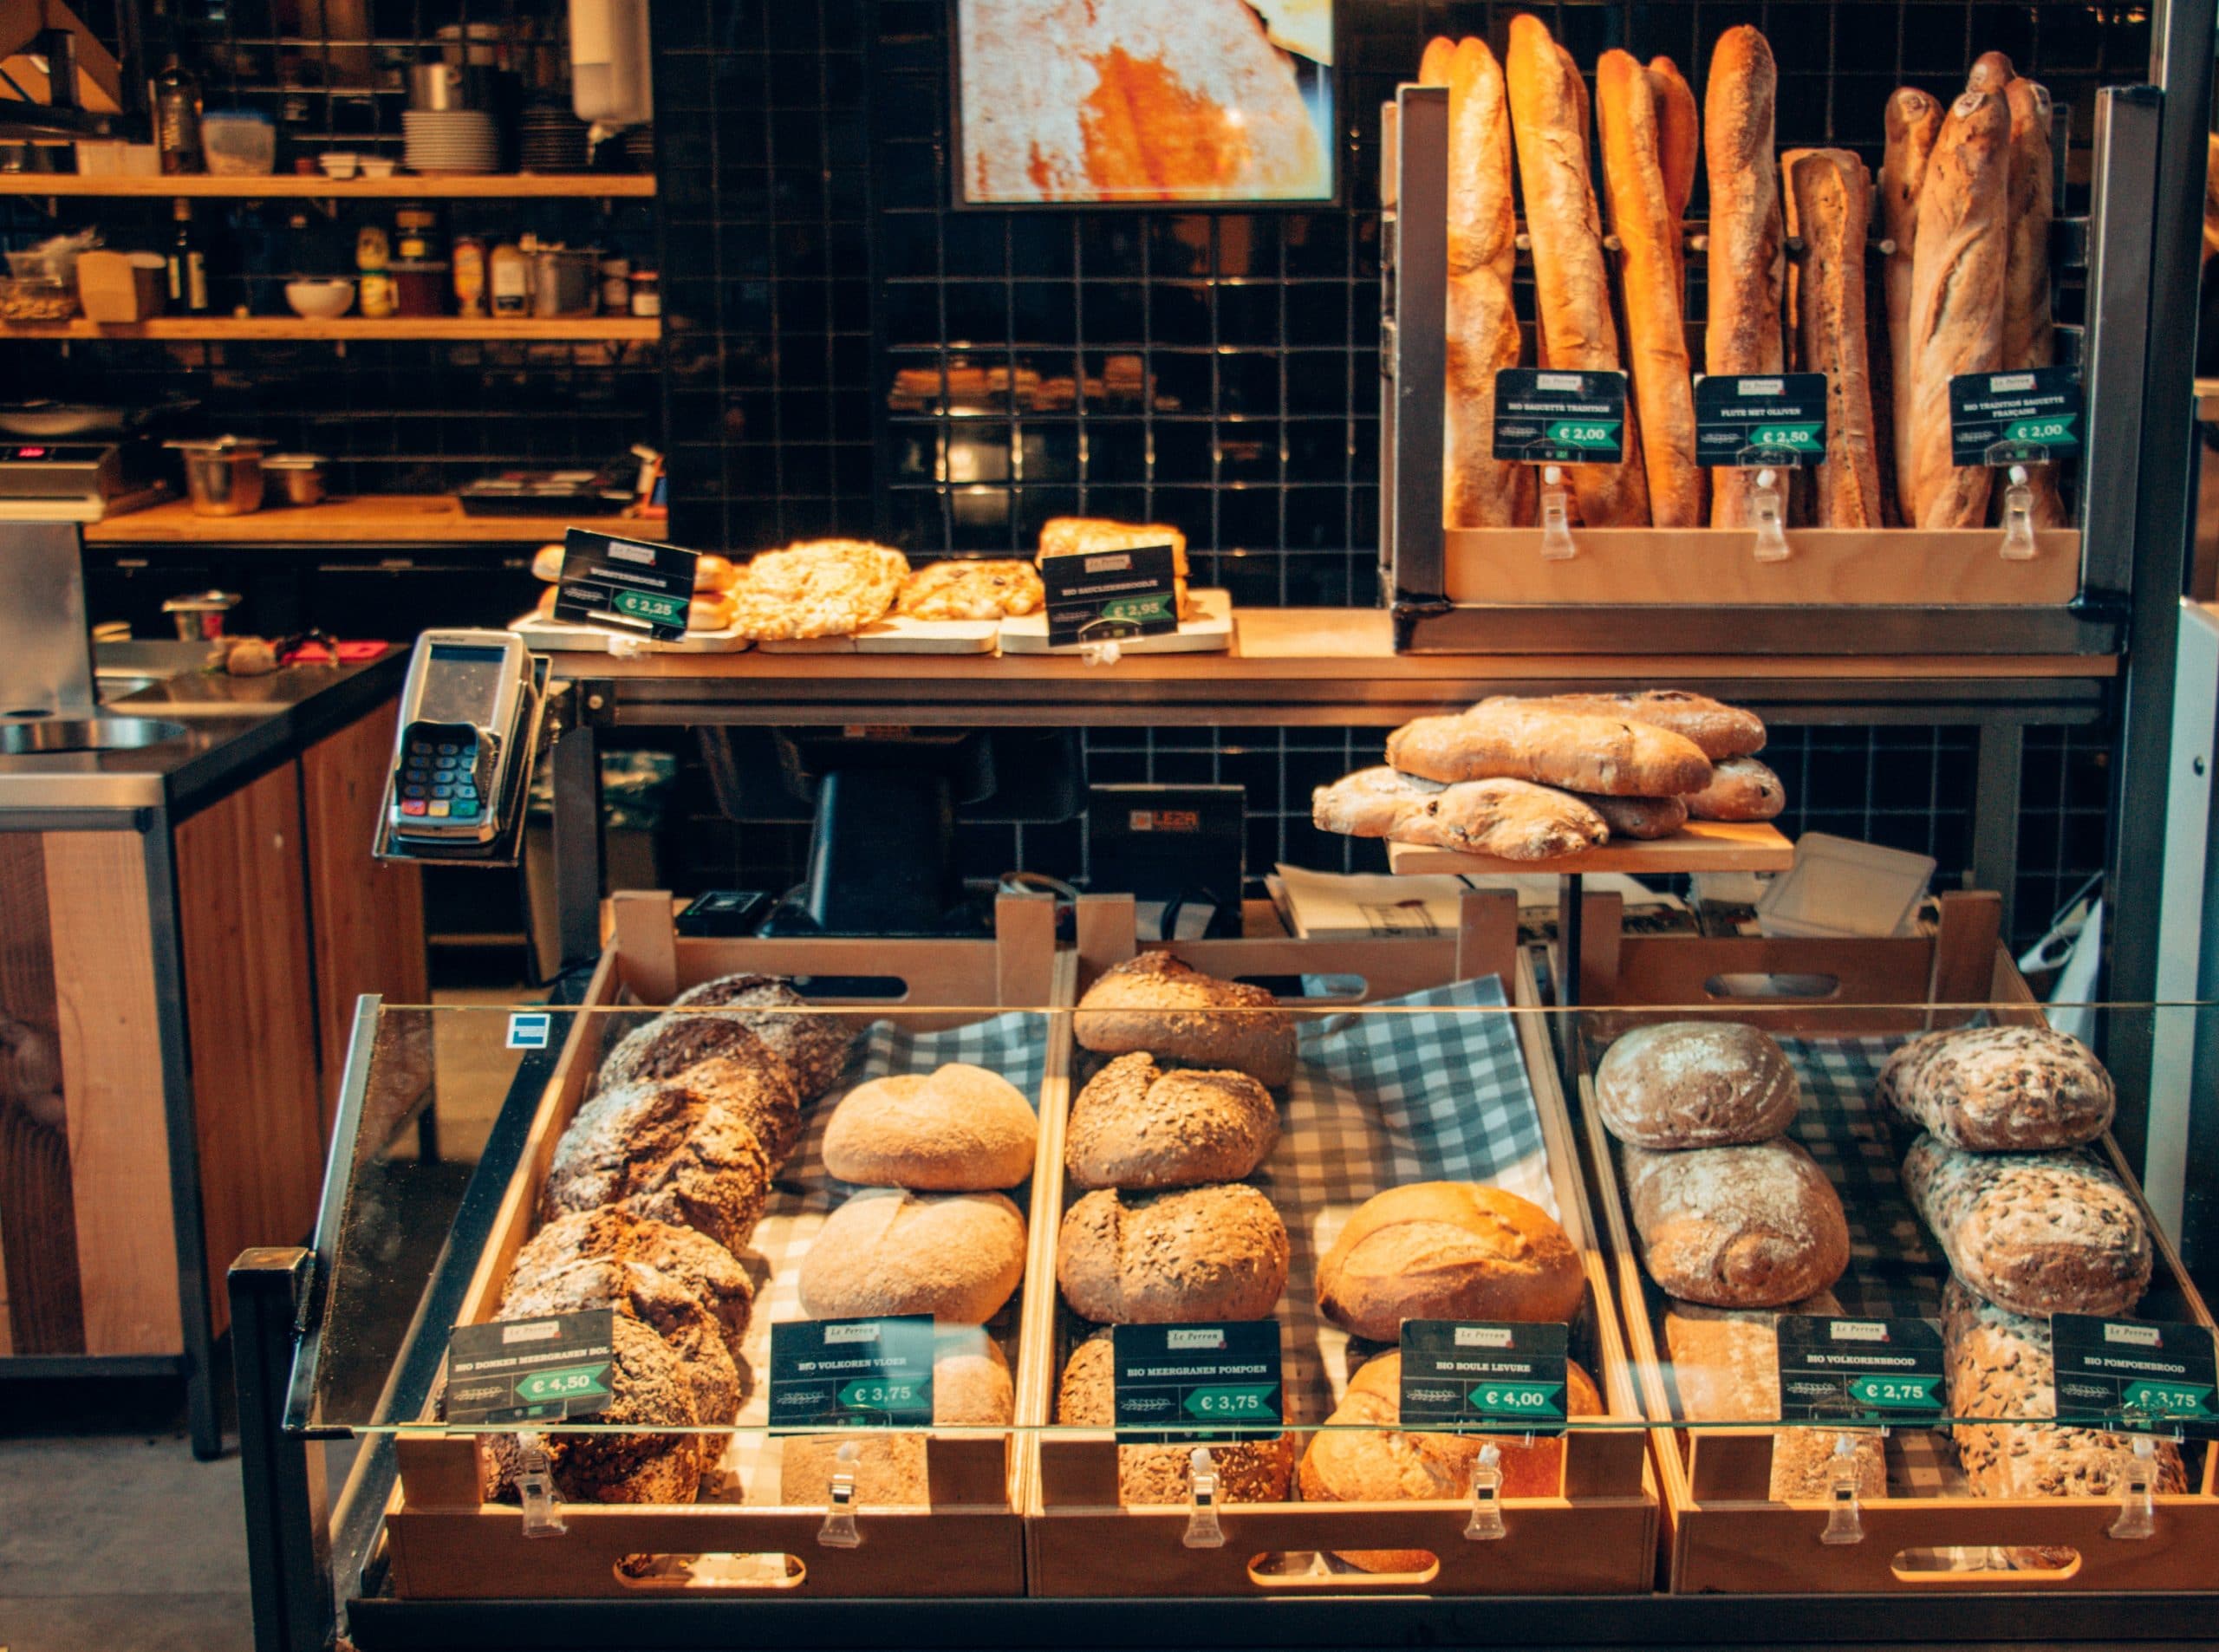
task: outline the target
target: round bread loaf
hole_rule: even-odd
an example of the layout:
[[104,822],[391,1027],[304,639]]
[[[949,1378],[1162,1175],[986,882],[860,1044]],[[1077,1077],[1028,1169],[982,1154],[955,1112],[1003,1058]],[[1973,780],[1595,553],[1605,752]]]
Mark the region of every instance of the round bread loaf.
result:
[[[684,1433],[557,1433],[543,1436],[556,1492],[565,1501],[638,1504],[692,1503],[701,1483],[705,1458],[699,1436]],[[636,1319],[619,1314],[612,1322],[611,1398],[593,1421],[595,1429],[628,1426],[641,1428],[687,1429],[700,1426],[690,1383],[679,1357],[654,1331]],[[484,1496],[489,1500],[516,1500],[516,1478],[524,1467],[521,1439],[515,1433],[478,1435]]]
[[550,1219],[563,1213],[614,1206],[629,1214],[694,1228],[733,1252],[745,1246],[767,1201],[772,1170],[769,1157],[746,1122],[680,1080],[644,1083],[603,1092],[582,1106],[554,1150],[544,1188],[544,1214]]
[[800,1095],[789,1064],[762,1039],[735,1019],[715,1015],[659,1016],[623,1038],[605,1058],[596,1077],[596,1091],[680,1078],[706,1066],[713,1070],[702,1082],[749,1122],[776,1167],[784,1167],[801,1136]]
[[1773,820],[1785,810],[1785,786],[1769,766],[1753,758],[1735,758],[1715,763],[1710,784],[1697,791],[1687,794],[1684,800],[1690,818],[1723,822],[1759,822]]
[[1629,1145],[1621,1148],[1628,1197],[1650,1276],[1669,1295],[1715,1306],[1741,1308],[1781,1307],[1832,1287],[1847,1267],[1850,1246],[1839,1197],[1822,1170],[1799,1144],[1780,1138],[1758,1144],[1655,1153]]
[[684,1009],[715,1008],[732,1011],[727,1018],[749,1029],[786,1061],[803,1099],[812,1099],[831,1088],[841,1077],[861,1023],[856,1018],[808,1009],[807,1002],[784,978],[737,973],[705,982],[680,994],[672,1007]]
[[949,1063],[927,1075],[895,1075],[855,1086],[834,1107],[821,1151],[825,1170],[848,1182],[931,1191],[979,1191],[1014,1187],[1031,1174],[1037,1144],[1038,1120],[1023,1094],[994,1071],[966,1063]]
[[1295,1021],[1264,988],[1212,978],[1165,952],[1153,950],[1106,971],[1083,995],[1074,1018],[1075,1035],[1081,1047],[1104,1055],[1150,1052],[1162,1061],[1243,1072],[1270,1087],[1282,1087],[1291,1080],[1295,1056]]
[[1620,1141],[1650,1149],[1671,1150],[1754,1143],[1782,1135],[1794,1116],[1800,1098],[1797,1077],[1777,1044],[1760,1030],[1741,1023],[1684,1019],[1639,1027],[1621,1035],[1608,1049],[1594,1072],[1594,1097],[1600,1122]]
[[[857,1502],[867,1505],[925,1506],[930,1502],[928,1444],[924,1434],[849,1434],[791,1437],[783,1442],[780,1496],[784,1504],[809,1506],[828,1503],[831,1476],[838,1469],[840,1447],[852,1443],[858,1448],[849,1466],[856,1476]],[[1000,1348],[979,1327],[945,1328],[936,1336],[933,1374],[934,1422],[940,1427],[997,1427],[1008,1425],[1013,1418],[1013,1388],[1009,1367]]]
[[2116,1110],[2113,1081],[2087,1047],[2069,1035],[2042,1026],[2001,1025],[1960,1029],[1925,1035],[1897,1050],[1880,1072],[1875,1092],[1901,1115],[1953,1146],[1981,1153],[2053,1150],[2085,1145],[2104,1133]]
[[698,1299],[717,1322],[732,1360],[739,1361],[756,1296],[752,1281],[732,1252],[702,1233],[656,1220],[637,1218],[613,1207],[570,1212],[549,1221],[518,1252],[511,1270],[511,1280],[546,1273],[573,1261],[591,1259],[642,1263],[670,1277]]
[[1065,1163],[1073,1184],[1083,1188],[1160,1189],[1238,1180],[1253,1172],[1273,1148],[1280,1133],[1276,1105],[1264,1085],[1242,1072],[1161,1069],[1151,1055],[1138,1052],[1114,1058],[1085,1085],[1073,1105],[1066,1127]]
[[1538,1206],[1505,1190],[1475,1183],[1436,1181],[1394,1187],[1368,1200],[1354,1213],[1318,1268],[1318,1304],[1329,1320],[1357,1335],[1383,1342],[1396,1341],[1406,1318],[1568,1322],[1585,1300],[1586,1282],[1579,1254],[1559,1224]]
[[1284,1291],[1292,1254],[1285,1226],[1272,1203],[1253,1187],[1236,1182],[1137,1195],[1108,1189],[1089,1193],[1066,1211],[1058,1236],[1058,1283],[1074,1313],[1101,1324],[1259,1319],[1270,1315]]
[[802,1307],[810,1318],[837,1318],[921,1314],[960,1324],[979,1324],[997,1313],[1022,1278],[1025,1263],[1025,1219],[1014,1204],[998,1192],[927,1195],[891,1189],[869,1189],[855,1195],[830,1214],[802,1262],[798,1282]]
[[[1207,1446],[1222,1501],[1238,1503],[1277,1503],[1289,1500],[1294,1453],[1292,1435],[1285,1434],[1211,1441]],[[1115,1362],[1111,1331],[1100,1328],[1074,1348],[1057,1386],[1057,1423],[1068,1428],[1105,1428],[1115,1426]],[[1194,1445],[1173,1444],[1118,1447],[1120,1500],[1126,1505],[1175,1505],[1189,1500]]]

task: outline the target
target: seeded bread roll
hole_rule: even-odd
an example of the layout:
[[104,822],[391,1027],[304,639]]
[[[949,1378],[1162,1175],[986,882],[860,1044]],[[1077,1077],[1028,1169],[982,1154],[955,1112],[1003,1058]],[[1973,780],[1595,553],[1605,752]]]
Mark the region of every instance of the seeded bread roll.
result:
[[2115,1109],[2115,1090],[2109,1075],[2084,1044],[2047,1027],[1986,1026],[1927,1034],[1901,1047],[1882,1069],[1876,1093],[1896,1112],[1950,1146],[1976,1152],[2023,1152],[2076,1147],[2093,1141],[2108,1127]]
[[2128,1313],[2141,1298],[2152,1272],[2153,1251],[2146,1223],[2133,1197],[2112,1172],[2086,1150],[2044,1154],[1969,1154],[1929,1135],[1923,1135],[1912,1145],[1903,1167],[1903,1183],[1917,1212],[1939,1240],[1957,1277],[1988,1301],[2016,1313],[2040,1317],[2059,1312],[2105,1316]]
[[833,1111],[823,1139],[823,1162],[832,1175],[854,1183],[933,1191],[981,1191],[1016,1187],[1031,1174],[1038,1138],[1038,1120],[1023,1094],[999,1074],[966,1063],[947,1063],[928,1075],[895,1075],[860,1084],[843,1096]]
[[1389,733],[1385,749],[1389,765],[1399,771],[1447,784],[1504,777],[1608,796],[1645,797],[1676,796],[1701,790],[1711,778],[1711,763],[1694,742],[1656,725],[1617,715],[1568,710],[1542,702],[1498,697],[1459,714],[1420,717]]
[[[1575,853],[1604,842],[1611,830],[1600,799],[1505,777],[1447,784],[1409,776],[1383,765],[1357,771],[1313,792],[1313,823],[1319,829],[1520,861],[1545,860]],[[1636,814],[1656,800],[1611,800],[1626,802]]]
[[1744,758],[1723,760],[1715,765],[1712,783],[1684,799],[1690,818],[1726,822],[1756,822],[1774,819],[1785,810],[1785,787],[1775,772],[1757,758]]
[[1667,1294],[1716,1307],[1780,1307],[1832,1286],[1847,1267],[1850,1242],[1838,1194],[1809,1154],[1793,1141],[1782,1138],[1757,1144],[1657,1153],[1629,1145],[1620,1148],[1628,1196],[1649,1273]]
[[1578,1252],[1557,1221],[1537,1206],[1503,1189],[1469,1182],[1433,1181],[1394,1187],[1370,1199],[1354,1213],[1318,1267],[1318,1302],[1325,1317],[1354,1334],[1381,1342],[1395,1341],[1406,1318],[1565,1322],[1576,1316],[1585,1298],[1586,1283]]
[[[922,1434],[851,1433],[791,1437],[783,1441],[780,1496],[784,1504],[810,1506],[828,1504],[832,1475],[839,1469],[840,1447],[851,1442],[858,1447],[853,1464],[858,1504],[920,1506],[930,1505],[927,1438]],[[1007,1362],[999,1346],[981,1328],[966,1326],[941,1329],[936,1335],[932,1378],[934,1423],[940,1428],[1007,1426],[1013,1418],[1013,1386]]]
[[1686,824],[1689,813],[1687,803],[1677,797],[1611,797],[1595,794],[1573,794],[1600,815],[1613,837],[1652,841],[1670,836]]
[[1624,719],[1663,729],[1694,744],[1711,761],[1753,755],[1766,747],[1767,726],[1757,714],[1701,694],[1676,689],[1654,689],[1619,693],[1572,693],[1536,697],[1500,696],[1480,703],[1483,706],[1501,702]]
[[1075,1036],[1081,1047],[1105,1056],[1148,1051],[1160,1061],[1244,1072],[1268,1087],[1281,1088],[1292,1078],[1295,1056],[1295,1024],[1272,993],[1259,987],[1213,978],[1164,951],[1150,951],[1105,971],[1081,998],[1074,1019]]
[[1800,1102],[1798,1080],[1778,1044],[1761,1031],[1742,1023],[1683,1019],[1639,1027],[1624,1033],[1611,1045],[1594,1071],[1594,1102],[1601,1122],[1620,1141],[1656,1151],[1730,1146],[1765,1141],[1786,1131]]
[[1276,1107],[1269,1092],[1255,1080],[1238,1072],[1180,1070],[1165,1072],[1144,1052],[1113,1059],[1085,1085],[1073,1105],[1067,1123],[1065,1161],[1072,1183],[1082,1188],[1115,1187],[1142,1192],[1237,1180],[1252,1173],[1271,1152],[1280,1135]]
[[860,1024],[856,1018],[807,1010],[806,1001],[783,978],[742,973],[710,979],[678,995],[674,1007],[730,1009],[729,1018],[753,1032],[788,1064],[802,1099],[811,1099],[830,1089],[842,1074]]
[[[701,1483],[705,1459],[697,1436],[685,1433],[604,1433],[602,1428],[689,1429],[701,1426],[692,1399],[694,1390],[680,1358],[655,1331],[639,1320],[620,1313],[612,1322],[612,1365],[606,1379],[612,1397],[592,1420],[595,1432],[547,1434],[542,1437],[556,1493],[564,1501],[634,1504],[692,1503]],[[516,1478],[524,1468],[522,1441],[514,1434],[478,1435],[482,1487],[486,1500],[516,1500]]]
[[803,1261],[798,1280],[801,1305],[810,1318],[842,1318],[929,1313],[940,1320],[961,1324],[982,1324],[1002,1307],[1021,1280],[1025,1266],[1025,1223],[1017,1206],[999,1192],[922,1195],[894,1189],[869,1189],[854,1195],[827,1219]]
[[679,1078],[704,1068],[703,1088],[713,1088],[721,1102],[746,1120],[778,1168],[789,1161],[801,1135],[800,1095],[790,1066],[765,1040],[734,1017],[701,1015],[660,1015],[621,1039],[605,1058],[595,1080],[596,1092]]
[[660,1221],[633,1217],[616,1208],[572,1212],[548,1222],[517,1253],[511,1282],[543,1274],[578,1260],[595,1259],[646,1265],[671,1278],[699,1300],[717,1321],[732,1358],[739,1362],[752,1311],[755,1291],[751,1279],[732,1252],[702,1233]]
[[[1292,1435],[1213,1441],[1207,1445],[1223,1502],[1274,1503],[1288,1501],[1295,1451]],[[1111,1330],[1105,1327],[1094,1332],[1073,1349],[1058,1383],[1056,1421],[1061,1427],[1104,1429],[1115,1425],[1115,1361]],[[1188,1501],[1191,1493],[1192,1444],[1119,1446],[1119,1498],[1124,1505],[1175,1505]]]
[[1146,1324],[1260,1319],[1269,1315],[1285,1291],[1292,1252],[1284,1222],[1267,1198],[1253,1187],[1233,1182],[1139,1195],[1107,1189],[1088,1193],[1064,1213],[1058,1238],[1057,1278],[1067,1303],[1079,1317],[1101,1324]]
[[566,1213],[615,1206],[628,1214],[696,1229],[733,1252],[745,1246],[766,1204],[773,1167],[757,1136],[742,1117],[680,1080],[637,1084],[601,1093],[582,1106],[554,1150],[544,1187],[544,1216],[548,1220]]

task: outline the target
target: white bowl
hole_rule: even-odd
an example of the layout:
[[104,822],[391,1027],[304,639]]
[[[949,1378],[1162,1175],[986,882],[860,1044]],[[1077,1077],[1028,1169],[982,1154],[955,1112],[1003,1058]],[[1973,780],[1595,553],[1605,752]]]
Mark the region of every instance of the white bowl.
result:
[[395,174],[399,162],[390,157],[363,157],[360,164],[361,174],[367,178],[377,179],[390,178]]
[[297,280],[288,283],[284,289],[288,303],[297,315],[310,319],[335,319],[345,314],[354,302],[356,284],[350,279],[336,278],[322,280]]
[[335,180],[349,179],[356,176],[361,159],[357,153],[351,152],[335,152],[323,153],[318,157],[318,164],[327,176]]

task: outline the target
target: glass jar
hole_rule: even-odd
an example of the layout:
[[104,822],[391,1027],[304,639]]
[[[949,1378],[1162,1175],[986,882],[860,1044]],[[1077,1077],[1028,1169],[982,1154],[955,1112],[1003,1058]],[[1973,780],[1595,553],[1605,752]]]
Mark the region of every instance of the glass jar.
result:
[[628,258],[615,257],[604,259],[599,264],[602,309],[608,314],[623,314],[628,310],[631,265]]
[[629,308],[632,316],[646,318],[660,317],[661,312],[659,271],[653,270],[634,270],[629,276]]
[[444,314],[450,266],[443,262],[410,260],[395,262],[390,269],[395,296],[395,315],[405,317],[429,317]]

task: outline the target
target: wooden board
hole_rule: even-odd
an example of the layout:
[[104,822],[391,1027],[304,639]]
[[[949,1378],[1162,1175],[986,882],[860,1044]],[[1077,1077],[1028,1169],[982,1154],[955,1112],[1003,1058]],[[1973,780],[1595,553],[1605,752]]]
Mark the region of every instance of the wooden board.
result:
[[849,636],[760,641],[757,646],[763,653],[775,654],[879,654],[973,655],[995,653],[1002,623],[990,621],[929,621],[891,615]]
[[260,176],[77,174],[0,174],[0,193],[36,197],[263,199],[402,199],[653,198],[657,180],[650,174],[400,174],[381,179],[331,179],[319,172],[316,175],[276,174]]
[[[310,507],[272,504],[245,516],[214,517],[199,515],[185,500],[173,500],[86,525],[87,543],[119,545],[215,543],[227,545],[289,544],[375,545],[537,544],[561,541],[570,525],[606,529],[633,537],[660,540],[667,535],[667,522],[615,517],[577,518],[552,514],[522,517],[468,515],[452,495],[366,495],[329,499]],[[265,499],[278,498],[274,487]]]
[[83,1351],[84,1337],[54,971],[43,837],[36,833],[0,833],[0,1353],[42,1354]]
[[2073,602],[2079,584],[2079,534],[2071,530],[2040,530],[2032,561],[2007,561],[1999,555],[2001,529],[1978,530],[1790,530],[1788,558],[1767,563],[1754,557],[1754,533],[1729,530],[1575,529],[1575,556],[1560,561],[1543,558],[1539,529],[1448,530],[1444,553],[1446,595],[1452,602],[1572,606],[1624,603],[1717,607],[1818,605],[2061,606]]
[[1615,873],[1657,875],[1737,871],[1785,871],[1794,865],[1794,846],[1770,823],[1691,822],[1669,837],[1648,842],[1616,838],[1579,855],[1536,861],[1514,861],[1401,843],[1388,844],[1390,868],[1397,874],[1525,874]]
[[[1224,652],[1233,647],[1235,626],[1230,594],[1223,590],[1192,589],[1189,595],[1198,612],[1172,633],[1119,640],[1117,646],[1122,654],[1136,656]],[[1044,613],[1007,618],[1000,623],[1000,643],[1003,653],[1015,654],[1079,655],[1080,644],[1051,648],[1047,641],[1047,620]]]
[[699,654],[744,652],[753,646],[749,640],[728,630],[691,633],[680,640],[667,642],[621,635],[589,625],[553,620],[535,610],[511,622],[508,628],[523,637],[530,648],[542,653],[584,653],[629,657],[663,654]]

